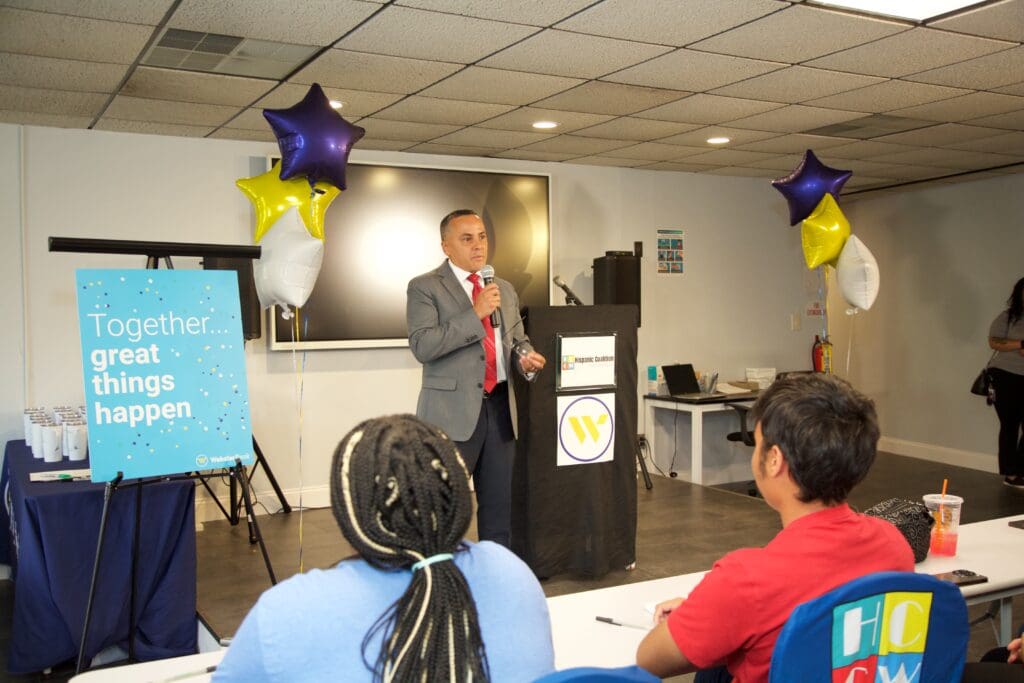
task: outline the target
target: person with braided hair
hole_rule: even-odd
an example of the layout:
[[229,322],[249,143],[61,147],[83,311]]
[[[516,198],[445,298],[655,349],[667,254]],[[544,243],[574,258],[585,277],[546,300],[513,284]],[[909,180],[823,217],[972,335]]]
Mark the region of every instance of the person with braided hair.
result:
[[328,569],[299,574],[266,591],[246,617],[212,680],[217,681],[449,681],[453,682],[530,681],[553,670],[554,661],[550,624],[543,592],[529,568],[510,551],[494,542],[471,543],[462,539],[470,524],[472,505],[466,468],[453,442],[441,431],[410,414],[372,419],[361,423],[340,442],[333,456],[330,475],[331,506],[337,523],[357,554]]

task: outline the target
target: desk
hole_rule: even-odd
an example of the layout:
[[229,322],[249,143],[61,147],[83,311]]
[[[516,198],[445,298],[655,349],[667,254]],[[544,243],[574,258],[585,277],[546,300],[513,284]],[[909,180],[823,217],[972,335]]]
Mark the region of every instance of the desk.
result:
[[[690,432],[690,474],[689,481],[695,484],[704,484],[704,450],[703,441],[705,417],[710,414],[723,412],[736,413],[728,404],[738,402],[747,405],[752,405],[753,401],[749,399],[726,399],[721,402],[696,404],[683,402],[669,397],[644,396],[645,412],[644,434],[650,447],[651,457],[656,460],[658,439],[655,418],[656,410],[669,410],[688,414],[689,421],[688,426]],[[750,479],[749,466],[750,449],[744,446],[744,456],[740,479]],[[728,431],[737,431],[739,422],[737,417],[736,428]],[[720,484],[733,479],[728,478],[721,482],[711,482]],[[725,441],[723,433],[722,440],[723,444],[728,445]]]
[[[10,673],[26,673],[43,670],[77,656],[81,635],[103,501],[104,485],[85,482],[29,482],[30,472],[68,469],[69,462],[49,464],[33,459],[23,440],[7,442],[1,484],[8,519],[7,538],[14,585],[13,615],[8,666]],[[196,615],[194,485],[190,480],[146,485],[143,494],[136,602],[137,618],[136,656],[144,661],[196,652]],[[89,659],[109,645],[126,646],[129,627],[128,601],[136,498],[134,488],[116,491],[111,503],[86,655]],[[88,468],[88,461],[69,464]]]

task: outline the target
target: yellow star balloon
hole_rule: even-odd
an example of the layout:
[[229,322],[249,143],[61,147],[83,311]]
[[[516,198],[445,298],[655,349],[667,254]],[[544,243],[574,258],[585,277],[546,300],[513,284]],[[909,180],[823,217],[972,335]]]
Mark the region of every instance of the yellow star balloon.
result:
[[834,266],[846,241],[850,235],[850,225],[831,193],[826,193],[814,210],[803,222],[801,228],[801,236],[803,251],[808,268],[812,269],[827,263]]
[[324,240],[324,218],[327,209],[340,192],[335,186],[325,182],[318,182],[312,189],[304,176],[284,181],[279,178],[279,164],[275,164],[271,170],[263,174],[249,178],[238,179],[235,184],[252,202],[256,215],[256,226],[253,240],[258,243],[279,218],[290,208],[296,207],[308,232],[317,239]]

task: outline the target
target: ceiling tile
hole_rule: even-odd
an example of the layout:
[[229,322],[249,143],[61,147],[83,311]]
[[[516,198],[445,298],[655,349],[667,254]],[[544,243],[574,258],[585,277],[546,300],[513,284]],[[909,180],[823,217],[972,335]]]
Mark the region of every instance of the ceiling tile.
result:
[[724,123],[730,121],[786,106],[779,103],[735,98],[704,94],[696,94],[683,99],[638,113],[636,117],[699,124]]
[[425,123],[471,125],[494,117],[514,109],[513,105],[492,104],[416,96],[410,96],[391,106],[376,113],[376,118]]
[[985,92],[975,92],[966,95],[919,106],[893,110],[890,114],[912,118],[942,122],[956,122],[1015,111],[1024,110],[1024,97]]
[[276,142],[276,138],[273,133],[269,128],[263,131],[257,130],[223,127],[217,129],[207,137],[222,139],[245,140],[267,142]]
[[654,161],[667,161],[703,153],[707,148],[688,147],[650,142],[646,142],[610,151],[606,156],[620,157],[630,159],[642,159]]
[[773,178],[778,174],[774,171],[769,169],[764,169],[748,167],[719,167],[705,170],[700,172],[704,174],[743,177],[756,177]]
[[1008,113],[974,119],[969,122],[972,125],[1015,130],[1024,130],[1024,111],[1016,111]]
[[785,107],[731,122],[730,125],[734,127],[781,132],[802,132],[837,123],[853,120],[864,116],[862,113],[797,105],[790,105]]
[[875,157],[872,161],[916,165],[971,169],[998,166],[1021,161],[1022,157],[981,152],[966,151],[944,148],[934,148],[907,152],[902,152]]
[[417,142],[426,141],[452,132],[458,129],[458,126],[452,125],[430,124],[386,120],[371,117],[360,119],[358,125],[365,129],[367,137],[383,140],[405,140]]
[[434,97],[506,104],[526,105],[582,83],[577,79],[471,66],[426,89],[418,94]]
[[565,133],[589,126],[595,125],[610,120],[611,116],[526,107],[522,107],[479,124],[479,127],[512,130],[535,131],[532,127],[533,122],[542,120],[558,122],[559,126],[555,129],[547,131],[554,133]]
[[843,13],[802,5],[795,5],[781,11],[691,45],[695,49],[771,61],[797,63],[869,42],[907,30],[907,25],[891,21]]
[[744,163],[747,167],[771,170],[777,172],[773,175],[779,176],[783,176],[787,175],[796,169],[803,160],[804,154],[787,154],[785,155],[775,156],[759,161],[752,161]]
[[858,89],[818,99],[807,101],[808,105],[839,109],[875,113],[886,112],[896,109],[924,104],[967,94],[968,90],[896,80],[891,80]]
[[808,149],[817,150],[826,149],[846,144],[849,140],[841,138],[801,134],[789,134],[765,140],[751,142],[738,145],[739,149],[776,154],[802,153]]
[[698,127],[694,124],[679,123],[644,119],[629,117],[621,117],[611,121],[576,131],[576,135],[609,139],[637,141],[648,141],[668,137]]
[[366,150],[393,151],[402,151],[413,145],[409,141],[393,140],[385,140],[370,138],[364,138],[358,142],[359,149]]
[[[1017,47],[946,66],[907,76],[907,80],[979,90],[987,90],[1016,83],[1024,72],[1024,47]],[[1024,8],[1022,8],[1022,21],[1024,21]]]
[[[844,189],[863,188],[874,186],[883,186],[892,182],[892,179],[887,179],[864,176],[854,176],[844,185]],[[856,197],[850,197],[844,192],[842,196],[845,201],[853,201]]]
[[0,45],[5,52],[20,53],[44,57],[124,64],[131,64],[145,45],[155,29],[150,26],[121,23],[0,7]]
[[104,116],[93,128],[99,130],[182,137],[204,137],[213,131],[214,127],[206,126],[199,126],[157,122],[146,120],[123,120]]
[[413,153],[465,156],[469,157],[476,156],[486,156],[494,152],[494,148],[488,147],[466,146],[432,143],[422,143],[408,148],[404,150]]
[[665,53],[672,48],[547,29],[480,62],[480,66],[590,79],[605,75]]
[[845,145],[830,147],[825,155],[833,158],[854,160],[865,159],[878,155],[901,151],[909,151],[914,148],[909,145],[902,145],[870,140],[860,140]]
[[785,4],[768,0],[687,0],[683,3],[676,0],[606,0],[558,24],[558,28],[596,35],[674,46],[682,46],[784,8]]
[[894,143],[903,145],[932,146],[944,146],[959,141],[978,139],[992,136],[1000,133],[1000,131],[978,125],[966,125],[951,123],[947,123],[879,137],[874,140],[879,143]]
[[596,81],[591,81],[535,103],[540,106],[563,110],[616,115],[627,115],[682,98],[691,93],[684,91],[670,90]]
[[259,108],[247,108],[233,118],[228,120],[225,125],[235,129],[242,129],[250,131],[263,131],[272,132],[271,127],[263,115],[263,109]]
[[0,107],[6,110],[72,116],[93,117],[99,114],[109,95],[98,93],[87,93],[0,85]]
[[961,13],[952,17],[931,22],[930,25],[941,29],[1024,43],[1024,0],[1005,0]]
[[892,163],[888,162],[871,161],[858,159],[831,159],[827,153],[824,153],[822,161],[826,164],[835,168],[853,171],[854,177],[863,176],[867,176],[887,178],[888,177],[895,178],[901,175],[897,172],[891,171]]
[[571,163],[576,164],[602,166],[633,167],[642,165],[648,163],[648,160],[626,159],[596,155],[594,156],[580,157],[573,159]]
[[[402,94],[384,93],[329,87],[323,87],[326,96],[330,99],[342,102],[344,106],[338,111],[346,118],[369,115],[402,99]],[[291,107],[301,101],[309,90],[309,85],[293,83],[283,83],[255,104],[260,108],[279,109]]]
[[172,4],[172,0],[135,0],[128,2],[121,0],[94,0],[70,2],[66,0],[3,0],[4,5],[24,9],[111,21],[151,25],[157,25]]
[[396,4],[452,14],[504,21],[546,27],[580,10],[588,5],[593,4],[594,0],[503,0],[499,3],[492,0],[398,0]]
[[627,141],[608,140],[567,135],[560,135],[550,139],[528,145],[522,148],[528,151],[548,152],[578,155],[591,155],[603,153],[629,145]]
[[106,118],[124,120],[197,126],[220,126],[238,112],[238,107],[208,104],[189,103],[131,97],[118,95],[113,100],[103,115]]
[[797,103],[883,82],[883,78],[798,66],[792,66],[713,90],[713,94],[790,103]]
[[44,113],[6,110],[0,109],[0,122],[14,124],[44,126],[64,128],[85,128],[89,126],[95,116],[77,116],[62,114],[52,114]]
[[332,0],[328,3],[317,0],[290,0],[284,3],[277,0],[219,0],[213,3],[206,0],[184,0],[169,21],[169,27],[305,45],[327,46],[332,44],[380,8],[380,5],[356,0]]
[[996,88],[994,90],[1001,93],[1020,96],[1024,96],[1024,82]]
[[888,169],[879,176],[901,180],[917,180],[927,178],[935,178],[954,173],[956,173],[960,170],[952,167],[924,166],[892,163],[888,165]]
[[516,131],[508,131],[484,129],[475,127],[468,127],[432,141],[436,143],[466,146],[478,146],[501,150],[528,144],[554,137],[550,134]]
[[809,66],[887,77],[898,77],[950,64],[1006,49],[1013,46],[1005,42],[945,32],[927,28],[914,29],[808,62]]
[[645,170],[668,171],[687,172],[705,172],[709,167],[698,164],[689,164],[681,162],[664,161],[645,165],[639,168]]
[[959,141],[946,146],[950,148],[971,151],[999,153],[1014,155],[1024,155],[1024,132],[1014,131],[999,134],[981,139],[965,141]]
[[573,153],[561,153],[537,151],[532,151],[521,149],[512,149],[492,154],[491,156],[498,158],[507,158],[546,162],[559,162],[568,160],[579,156]]
[[128,65],[68,60],[11,53],[0,53],[0,84],[30,87],[44,86],[49,89],[91,92],[102,92],[111,93],[119,84],[128,70]]
[[266,80],[139,66],[132,74],[119,93],[134,97],[190,102],[246,106],[257,100],[271,89],[277,83]]
[[[522,39],[537,31],[535,27],[513,24],[397,6],[388,6],[371,21],[364,24],[340,41],[335,47],[343,49],[421,59],[462,63],[466,64],[474,62]],[[471,36],[472,39],[452,40],[453,36]]]
[[726,137],[730,138],[729,148],[734,148],[743,144],[765,139],[777,137],[778,133],[744,129],[732,128],[725,126],[706,126],[659,140],[663,143],[697,147],[714,148],[708,146],[707,139],[715,137]]
[[733,149],[713,149],[702,153],[686,157],[687,163],[692,163],[725,166],[730,165],[741,165],[751,162],[763,161],[777,155],[765,153]]
[[705,91],[779,69],[786,65],[777,63],[759,61],[682,49],[607,76],[602,80],[631,84],[680,90]]
[[294,76],[290,81],[302,84],[318,83],[322,86],[327,86],[375,92],[413,93],[463,68],[458,64],[430,61],[331,49],[326,52]]

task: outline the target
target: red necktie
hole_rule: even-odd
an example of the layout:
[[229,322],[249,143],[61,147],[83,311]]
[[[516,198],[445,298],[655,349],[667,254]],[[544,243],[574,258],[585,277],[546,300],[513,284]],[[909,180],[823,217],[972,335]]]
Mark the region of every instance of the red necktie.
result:
[[[482,343],[484,348],[486,365],[485,369],[484,386],[485,392],[490,393],[497,384],[497,374],[495,340],[494,330],[491,323],[490,316],[486,316],[482,321],[485,332],[485,336]],[[472,298],[474,302],[483,288],[478,274],[474,273],[467,278],[472,284]]]

